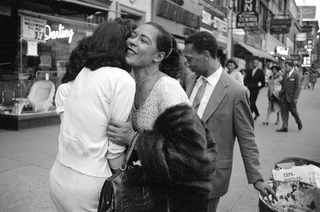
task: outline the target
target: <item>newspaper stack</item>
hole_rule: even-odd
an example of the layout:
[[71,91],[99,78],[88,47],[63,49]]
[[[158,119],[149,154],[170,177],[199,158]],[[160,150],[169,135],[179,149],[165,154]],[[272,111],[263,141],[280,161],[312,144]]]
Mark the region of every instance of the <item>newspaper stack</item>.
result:
[[273,169],[272,171],[273,179],[276,181],[286,182],[291,181],[298,181],[315,186],[316,188],[320,188],[320,168],[316,166],[312,165],[302,165],[300,166],[292,166],[291,168],[285,169]]

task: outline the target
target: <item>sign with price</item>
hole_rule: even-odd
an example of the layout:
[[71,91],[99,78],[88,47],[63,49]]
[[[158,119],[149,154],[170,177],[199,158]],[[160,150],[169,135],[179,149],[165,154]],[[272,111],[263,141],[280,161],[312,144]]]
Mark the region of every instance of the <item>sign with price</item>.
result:
[[28,16],[22,16],[21,19],[21,37],[26,40],[40,41],[44,41],[45,39],[45,33],[47,21],[43,19],[36,18]]

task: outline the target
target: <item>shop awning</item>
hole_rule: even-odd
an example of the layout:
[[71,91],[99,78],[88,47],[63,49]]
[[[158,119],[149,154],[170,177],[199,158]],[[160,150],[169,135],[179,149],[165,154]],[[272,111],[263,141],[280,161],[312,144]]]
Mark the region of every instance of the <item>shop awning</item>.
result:
[[254,56],[267,59],[269,60],[276,61],[276,59],[271,55],[267,52],[261,50],[253,47],[241,41],[236,41],[235,46],[236,46],[235,49],[235,53],[237,52],[236,49],[237,46],[236,45],[240,46],[240,47],[245,49],[247,51]]
[[77,4],[83,6],[89,7],[90,8],[94,8],[99,10],[106,11],[110,10],[109,7],[112,2],[111,0],[103,0],[105,1],[97,0],[56,0],[58,1],[70,3]]

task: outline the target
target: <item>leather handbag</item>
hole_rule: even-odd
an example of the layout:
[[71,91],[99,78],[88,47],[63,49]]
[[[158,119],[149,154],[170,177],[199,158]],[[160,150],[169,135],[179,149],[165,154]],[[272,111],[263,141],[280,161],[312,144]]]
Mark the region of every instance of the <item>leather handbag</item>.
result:
[[123,173],[127,169],[127,165],[129,161],[131,156],[138,136],[137,137],[137,133],[134,137],[128,150],[124,161],[123,162],[122,167],[115,173],[110,177],[106,179],[104,183],[100,192],[98,209],[97,212],[115,212],[115,195],[115,182],[118,176]]

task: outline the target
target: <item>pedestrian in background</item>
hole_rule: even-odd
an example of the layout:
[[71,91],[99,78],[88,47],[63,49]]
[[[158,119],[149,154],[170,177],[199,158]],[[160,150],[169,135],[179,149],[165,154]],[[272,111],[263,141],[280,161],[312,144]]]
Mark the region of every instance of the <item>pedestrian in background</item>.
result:
[[238,65],[234,59],[230,59],[228,60],[227,60],[226,64],[227,72],[231,77],[233,79],[237,82],[241,84],[242,85],[244,85],[243,79],[244,79],[243,75],[240,72],[238,68]]
[[282,88],[280,92],[281,108],[282,123],[282,127],[276,131],[279,132],[288,132],[288,128],[289,112],[291,113],[295,120],[298,126],[298,129],[301,130],[303,126],[297,110],[297,105],[299,94],[300,94],[301,86],[300,82],[301,82],[299,73],[295,70],[292,60],[291,62],[290,60],[285,62],[285,73],[281,84]]
[[268,105],[266,118],[264,122],[261,124],[266,125],[268,125],[270,116],[273,112],[276,113],[276,120],[275,125],[278,125],[280,118],[281,104],[279,95],[281,90],[281,83],[283,78],[280,66],[276,65],[271,66],[272,74],[269,78],[268,81],[268,91],[267,95],[268,99]]
[[314,90],[315,86],[317,82],[317,78],[319,77],[319,73],[313,68],[310,74],[310,86],[311,90]]
[[135,93],[135,82],[128,72],[130,69],[125,60],[125,53],[127,49],[126,39],[130,33],[130,27],[125,26],[113,21],[109,21],[100,25],[90,37],[87,42],[88,46],[84,66],[78,74],[73,82],[68,95],[64,103],[64,113],[60,128],[58,144],[58,151],[56,159],[50,173],[50,194],[57,211],[62,212],[70,212],[74,211],[81,212],[96,212],[98,207],[99,197],[99,193],[106,179],[112,175],[114,169],[119,169],[122,163],[124,156],[125,148],[109,141],[106,131],[110,120],[123,121],[127,120],[132,107]]
[[215,140],[218,152],[216,166],[216,170],[212,180],[213,189],[210,195],[210,199],[208,207],[208,212],[216,212],[219,200],[227,192],[230,180],[233,160],[234,145],[237,138],[241,153],[244,163],[248,181],[251,184],[264,196],[270,193],[274,194],[273,190],[264,181],[260,171],[259,152],[255,140],[252,115],[250,110],[248,92],[246,88],[233,80],[223,69],[217,54],[217,43],[215,38],[208,32],[197,32],[186,39],[185,45],[184,54],[188,61],[189,66],[194,75],[187,84],[187,92],[194,108],[198,115],[203,121]]
[[250,106],[251,110],[254,115],[254,120],[256,120],[260,115],[259,111],[256,105],[256,103],[259,93],[260,89],[264,87],[265,85],[265,76],[263,70],[258,66],[261,66],[260,60],[258,58],[254,58],[253,61],[253,68],[251,69],[247,69],[244,81],[245,86],[249,89],[250,95]]

